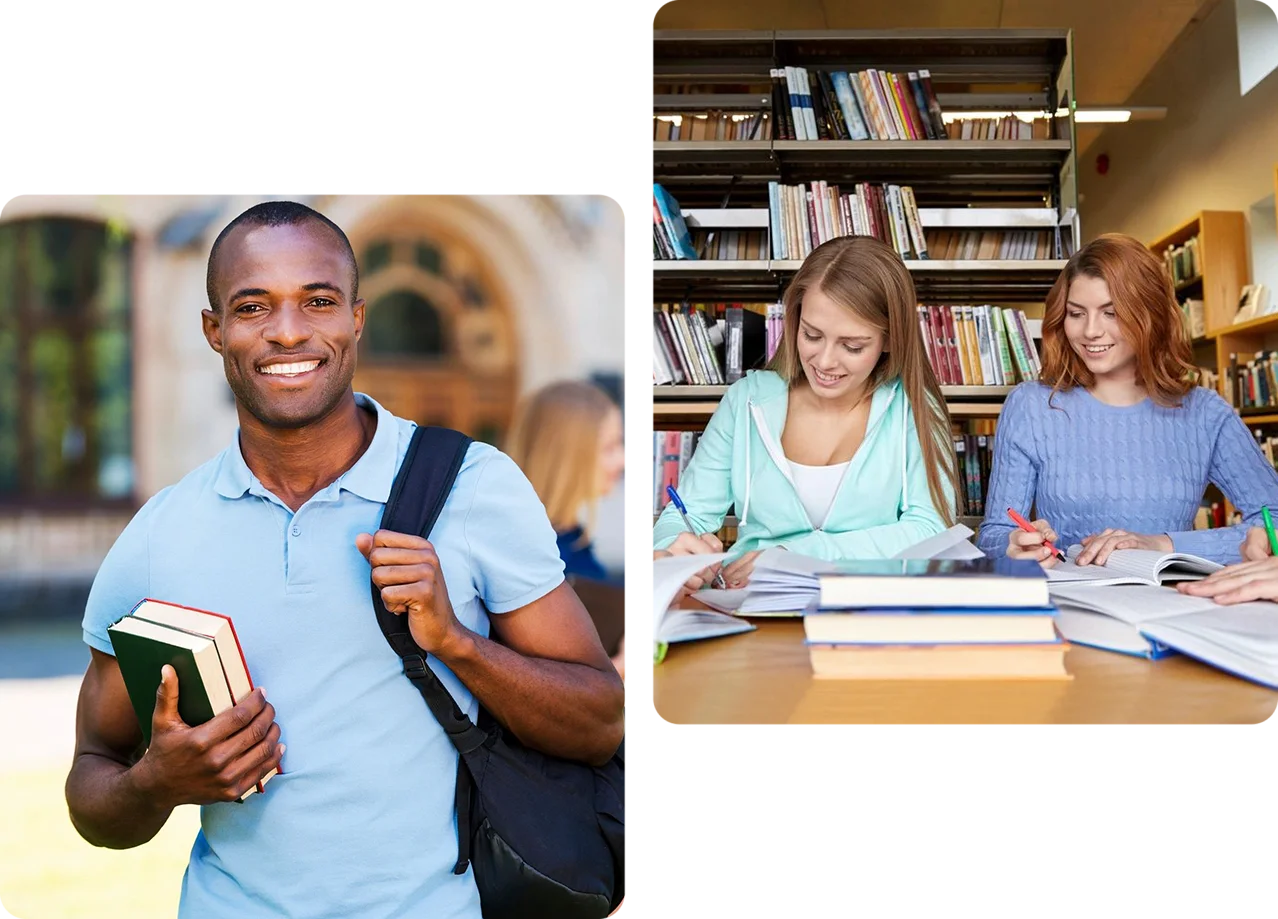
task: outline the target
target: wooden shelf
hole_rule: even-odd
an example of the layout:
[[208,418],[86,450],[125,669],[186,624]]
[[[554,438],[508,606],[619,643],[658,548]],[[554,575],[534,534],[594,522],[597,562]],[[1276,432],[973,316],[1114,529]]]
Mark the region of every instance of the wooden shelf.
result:
[[1206,337],[1216,339],[1236,335],[1257,335],[1278,332],[1278,311],[1240,323],[1209,330]]
[[[1241,289],[1248,281],[1246,226],[1244,213],[1232,211],[1200,211],[1150,244],[1151,251],[1161,258],[1167,249],[1181,245],[1196,235],[1199,239],[1200,275],[1175,285],[1178,292],[1194,287],[1201,287],[1205,335],[1193,341],[1196,361],[1209,362],[1214,358],[1213,370],[1220,375],[1220,392],[1225,395],[1227,382],[1226,375],[1231,350],[1257,350],[1249,340],[1241,344],[1228,340],[1248,335],[1252,340],[1270,331],[1278,332],[1278,314],[1235,325],[1230,324],[1237,311]],[[1214,344],[1214,354],[1209,356],[1202,347],[1203,339]]]
[[1247,425],[1256,424],[1273,424],[1278,423],[1278,414],[1240,414],[1242,419]]
[[982,403],[960,402],[946,404],[952,417],[995,417],[1001,414],[1003,406],[1001,402]]
[[672,385],[660,385],[654,386],[653,395],[655,401],[661,401],[694,399],[721,398],[728,388],[726,385],[702,385],[674,384]]
[[[653,396],[655,405],[667,403],[675,407],[665,410],[674,413],[690,408],[686,400],[702,400],[703,404],[717,406],[717,402],[712,403],[704,400],[719,400],[727,390],[728,386],[675,384],[653,386]],[[947,399],[978,400],[1003,400],[1010,392],[1013,386],[941,386],[942,395]]]

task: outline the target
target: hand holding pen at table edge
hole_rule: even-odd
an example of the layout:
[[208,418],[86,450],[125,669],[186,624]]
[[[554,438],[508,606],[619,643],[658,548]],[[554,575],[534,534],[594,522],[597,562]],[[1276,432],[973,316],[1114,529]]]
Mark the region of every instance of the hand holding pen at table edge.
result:
[[[663,550],[654,550],[654,558],[677,555],[714,554],[723,552],[722,542],[712,533],[699,534],[688,517],[685,505],[673,486],[667,485],[666,490],[671,501],[682,518],[687,529],[686,533],[681,534]],[[686,582],[685,587],[693,591],[698,590],[712,579],[716,587],[725,588],[720,564],[715,564],[693,576]]]

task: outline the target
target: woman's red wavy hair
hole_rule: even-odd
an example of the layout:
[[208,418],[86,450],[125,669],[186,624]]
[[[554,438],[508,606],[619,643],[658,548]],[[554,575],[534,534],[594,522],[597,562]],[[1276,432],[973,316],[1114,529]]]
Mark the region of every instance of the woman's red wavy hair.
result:
[[1052,386],[1054,392],[1094,386],[1094,376],[1070,345],[1063,330],[1070,284],[1081,275],[1105,281],[1122,335],[1137,355],[1136,381],[1158,405],[1176,406],[1194,387],[1197,373],[1170,277],[1161,260],[1135,238],[1121,234],[1103,234],[1083,247],[1070,259],[1047,296],[1042,331],[1042,381]]

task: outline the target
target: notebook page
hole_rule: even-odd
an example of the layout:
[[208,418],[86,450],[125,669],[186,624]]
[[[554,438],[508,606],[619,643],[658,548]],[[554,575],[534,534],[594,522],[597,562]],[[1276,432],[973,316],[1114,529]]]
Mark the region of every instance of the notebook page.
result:
[[754,626],[728,614],[701,610],[683,610],[675,609],[667,612],[661,624],[661,629],[657,636],[657,641],[669,643],[696,640],[754,630]]
[[[1211,599],[1183,595],[1171,588],[1142,585],[1127,585],[1099,588],[1092,584],[1062,585],[1052,588],[1051,595],[1054,603],[1105,614],[1130,624],[1146,623],[1151,621],[1190,615],[1208,610],[1221,608]],[[1272,611],[1278,617],[1278,605]]]
[[[1097,566],[1099,570],[1109,572],[1109,576],[1131,576],[1147,582],[1157,583],[1158,577],[1158,568],[1165,555],[1156,551],[1133,549],[1124,549],[1111,552],[1104,566]],[[1069,546],[1068,557],[1072,564],[1084,547],[1077,545]],[[1081,566],[1085,569],[1093,566]]]
[[684,555],[656,558],[653,563],[654,589],[653,595],[654,607],[654,635],[659,634],[662,619],[671,603],[689,577],[727,557],[726,553],[714,554]]
[[1129,574],[1124,574],[1111,569],[1107,566],[1078,566],[1070,559],[1045,570],[1050,590],[1054,592],[1059,584],[1066,583],[1086,584],[1090,587],[1130,584],[1141,584],[1150,585],[1152,581]]

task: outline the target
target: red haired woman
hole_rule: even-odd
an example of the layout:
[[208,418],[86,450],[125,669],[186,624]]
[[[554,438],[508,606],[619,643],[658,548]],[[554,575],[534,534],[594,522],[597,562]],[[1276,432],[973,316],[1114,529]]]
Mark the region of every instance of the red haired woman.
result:
[[[1069,261],[1047,298],[1043,327],[1043,369],[1040,382],[1022,383],[1009,394],[999,421],[987,508],[977,544],[989,554],[1035,559],[1047,565],[1056,564],[1043,540],[1084,546],[1076,560],[1080,564],[1105,564],[1112,550],[1128,548],[1186,552],[1224,563],[1239,561],[1239,545],[1248,524],[1255,525],[1263,504],[1278,508],[1278,475],[1264,458],[1243,422],[1217,393],[1194,384],[1195,369],[1170,280],[1160,260],[1134,238],[1107,233],[1082,248]],[[1244,524],[1226,529],[1191,529],[1207,483],[1215,483],[1245,515]],[[1006,516],[1009,506],[1026,515],[1035,507],[1034,534],[1018,530]]]

